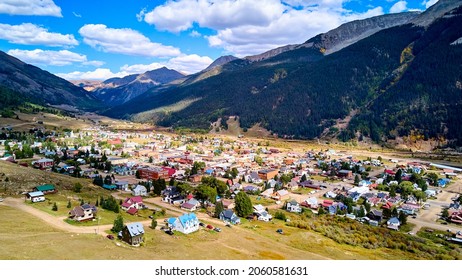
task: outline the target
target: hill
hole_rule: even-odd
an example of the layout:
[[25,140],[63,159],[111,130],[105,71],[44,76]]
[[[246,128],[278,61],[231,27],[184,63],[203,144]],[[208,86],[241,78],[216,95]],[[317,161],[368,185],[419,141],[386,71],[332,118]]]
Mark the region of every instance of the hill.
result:
[[[64,104],[76,107],[81,109],[92,110],[99,107],[100,103],[92,94],[78,87],[67,81],[37,67],[27,64],[12,56],[0,51],[0,97],[2,107],[4,108],[11,105],[16,106],[18,102],[23,103],[28,101],[42,105],[59,105]],[[12,97],[15,101],[11,101]]]

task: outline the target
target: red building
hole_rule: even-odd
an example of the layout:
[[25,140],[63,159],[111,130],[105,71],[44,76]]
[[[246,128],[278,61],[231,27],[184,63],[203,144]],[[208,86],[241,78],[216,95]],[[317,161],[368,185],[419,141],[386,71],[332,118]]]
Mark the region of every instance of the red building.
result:
[[155,180],[162,179],[166,180],[169,179],[169,171],[159,167],[156,167],[152,168],[142,168],[138,169],[139,174],[140,178],[148,180]]

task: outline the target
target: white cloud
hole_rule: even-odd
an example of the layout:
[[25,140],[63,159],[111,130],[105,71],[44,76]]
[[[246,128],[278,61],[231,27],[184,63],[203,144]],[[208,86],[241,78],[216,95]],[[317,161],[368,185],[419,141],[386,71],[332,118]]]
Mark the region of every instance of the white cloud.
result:
[[390,8],[390,13],[398,13],[406,11],[408,9],[407,6],[407,2],[405,1],[400,1],[396,3]]
[[29,45],[63,46],[74,46],[79,44],[72,34],[64,34],[49,32],[44,28],[31,23],[23,23],[19,25],[0,24],[0,39],[8,40],[11,43]]
[[139,74],[164,67],[188,74],[199,72],[204,69],[214,61],[210,57],[193,54],[191,55],[184,55],[167,60],[163,62],[154,62],[150,64],[139,64],[129,65],[127,64],[120,67],[119,72],[113,73],[110,69],[104,68],[99,68],[92,71],[83,72],[77,71],[69,73],[58,73],[56,75],[68,80],[104,80],[115,77],[122,77],[133,74]]
[[144,8],[139,12],[141,13],[136,14],[136,17],[139,22],[143,21],[143,19],[147,10],[148,9]]
[[110,69],[104,68],[99,68],[92,71],[84,72],[76,71],[69,73],[60,73],[54,74],[60,77],[70,81],[73,80],[104,80],[115,77],[122,77],[128,75],[125,73],[112,73]]
[[438,0],[427,0],[429,1],[424,0],[422,4],[425,5],[425,6],[427,9],[438,2]]
[[206,56],[201,56],[194,54],[190,55],[186,55],[177,57],[170,59],[167,63],[167,67],[188,74],[195,73],[200,71],[204,69],[214,61],[210,57]]
[[105,25],[101,24],[88,24],[79,29],[80,35],[84,37],[84,42],[94,48],[105,52],[152,57],[168,57],[180,55],[181,53],[179,49],[171,46],[166,46],[159,43],[151,42],[149,38],[146,37],[137,31],[128,28],[120,29],[109,28]]
[[87,65],[96,67],[100,67],[106,63],[102,61],[98,61],[94,60],[96,61],[87,61],[82,63],[82,65]]
[[216,30],[216,34],[207,37],[210,46],[222,48],[227,52],[238,56],[242,56],[260,53],[279,46],[290,44],[301,43],[320,33],[333,29],[341,24],[354,19],[360,19],[383,14],[383,7],[374,7],[364,13],[357,13],[343,9],[343,5],[347,0],[263,0],[259,1],[249,0],[225,0],[221,1],[213,0],[169,0],[165,4],[158,6],[151,11],[144,14],[144,20],[148,23],[154,25],[156,29],[169,31],[175,33],[191,29],[196,24],[201,27]]
[[17,58],[27,63],[32,64],[47,65],[60,66],[69,65],[75,63],[80,63],[87,62],[87,59],[85,55],[78,54],[67,50],[54,51],[37,49],[33,50],[24,50],[14,49],[8,51],[8,54]]
[[82,17],[82,15],[75,12],[72,12],[75,17],[80,18]]
[[49,16],[62,17],[61,8],[56,5],[52,0],[2,0],[0,3],[0,14],[19,15],[26,15]]
[[195,38],[203,36],[202,35],[202,34],[195,30],[194,30],[190,32],[189,35],[190,36]]

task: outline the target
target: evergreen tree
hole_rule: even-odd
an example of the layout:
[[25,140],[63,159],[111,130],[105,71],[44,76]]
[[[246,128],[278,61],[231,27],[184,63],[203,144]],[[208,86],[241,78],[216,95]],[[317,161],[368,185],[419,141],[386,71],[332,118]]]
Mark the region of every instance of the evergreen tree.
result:
[[253,212],[253,207],[250,199],[246,193],[244,192],[240,192],[236,195],[235,202],[235,207],[237,214],[241,217],[245,217],[249,215]]
[[58,211],[58,207],[56,203],[57,202],[55,202],[52,207],[52,211]]
[[71,202],[72,201],[68,200],[67,207],[69,209],[72,207]]
[[306,174],[303,174],[300,181],[303,182],[307,181],[307,178]]
[[117,233],[123,230],[124,226],[124,223],[122,215],[118,215],[116,219],[114,221],[113,226],[111,230],[112,232]]
[[356,174],[354,180],[354,184],[357,185],[359,184],[360,180],[360,178],[358,174]]
[[402,210],[399,214],[398,218],[401,224],[401,225],[405,225],[407,222],[407,217],[406,215]]
[[224,208],[222,201],[220,199],[220,201],[216,203],[215,210],[215,218],[219,218],[221,213],[223,212]]
[[151,224],[151,228],[154,229],[157,227],[157,223],[158,224],[156,219],[154,218],[153,217]]

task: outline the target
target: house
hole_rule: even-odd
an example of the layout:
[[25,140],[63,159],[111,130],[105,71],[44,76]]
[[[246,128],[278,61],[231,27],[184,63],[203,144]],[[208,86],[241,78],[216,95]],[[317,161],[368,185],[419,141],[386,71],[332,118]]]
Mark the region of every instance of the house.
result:
[[286,206],[286,210],[290,212],[297,213],[301,213],[302,211],[302,210],[299,203],[294,200],[290,200],[292,201],[287,202]]
[[387,228],[395,230],[398,230],[400,225],[400,222],[398,218],[397,217],[394,217],[390,218],[387,222]]
[[195,175],[191,175],[189,178],[189,181],[193,183],[197,183],[201,182],[202,178],[202,175],[198,174],[193,174]]
[[54,160],[46,158],[43,158],[33,162],[33,165],[35,168],[44,169],[53,167],[54,163]]
[[36,192],[30,192],[26,194],[26,198],[35,203],[36,202],[40,202],[45,201],[45,197],[43,192],[39,191],[34,191]]
[[289,198],[289,192],[286,190],[280,190],[273,193],[272,198],[276,200],[284,200]]
[[257,184],[262,183],[263,181],[259,176],[257,172],[251,172],[246,178],[246,182]]
[[267,181],[274,178],[277,174],[278,176],[278,170],[274,169],[263,169],[258,171],[258,175],[261,180]]
[[118,190],[127,191],[129,190],[128,186],[128,182],[126,181],[117,181],[115,184]]
[[305,200],[305,201],[301,203],[301,206],[307,207],[313,209],[318,209],[319,204],[318,203],[317,198],[313,197],[311,197]]
[[256,186],[252,186],[248,185],[250,186],[246,186],[243,188],[244,192],[249,193],[253,193],[259,191],[259,188],[255,187]]
[[123,202],[121,206],[122,210],[127,211],[133,208],[137,210],[145,207],[141,196],[136,196],[134,197],[126,198],[124,202]]
[[345,178],[349,179],[353,177],[353,174],[351,170],[339,170],[337,174],[337,176],[341,178]]
[[261,196],[265,198],[269,198],[272,197],[273,193],[274,193],[274,189],[273,188],[269,188],[267,189],[260,194]]
[[380,222],[382,219],[382,215],[383,215],[382,211],[376,210],[377,209],[373,209],[368,213],[368,217],[372,220],[376,220],[374,221]]
[[48,194],[52,194],[57,192],[57,191],[54,185],[50,184],[46,184],[44,185],[38,186],[34,188],[34,191],[39,191],[43,192],[44,195]]
[[228,222],[232,224],[240,224],[240,218],[231,210],[225,210],[221,212],[219,216],[220,220],[225,221],[223,222]]
[[298,187],[299,187],[297,182],[293,181],[292,181],[288,183],[286,187],[288,190],[292,190],[293,191],[298,189]]
[[74,207],[69,213],[69,218],[73,220],[81,222],[91,220],[95,218],[95,215],[97,211],[97,209],[95,205],[85,203],[85,204],[78,206]]
[[200,205],[200,203],[195,199],[191,199],[181,204],[181,209],[186,210],[192,212],[197,210],[198,205]]
[[167,220],[168,224],[169,227],[173,230],[179,231],[185,234],[188,234],[197,231],[199,228],[199,221],[197,217],[194,213],[188,213],[190,214],[185,214],[177,218],[170,218]]
[[144,233],[145,233],[143,225],[139,222],[135,222],[135,223],[128,224],[123,228],[122,233],[122,240],[129,244],[133,246],[139,246],[143,241]]
[[234,209],[235,205],[234,201],[232,200],[226,199],[222,199],[222,202],[224,209]]
[[452,223],[462,224],[462,211],[454,211],[456,212],[452,212],[449,217],[449,221],[454,222]]
[[272,219],[272,215],[269,214],[264,207],[260,204],[253,206],[254,210],[254,212],[253,213],[259,218],[257,219],[263,221],[267,222],[271,220]]
[[132,191],[132,195],[135,196],[147,196],[147,190],[145,186],[141,185],[137,185]]

